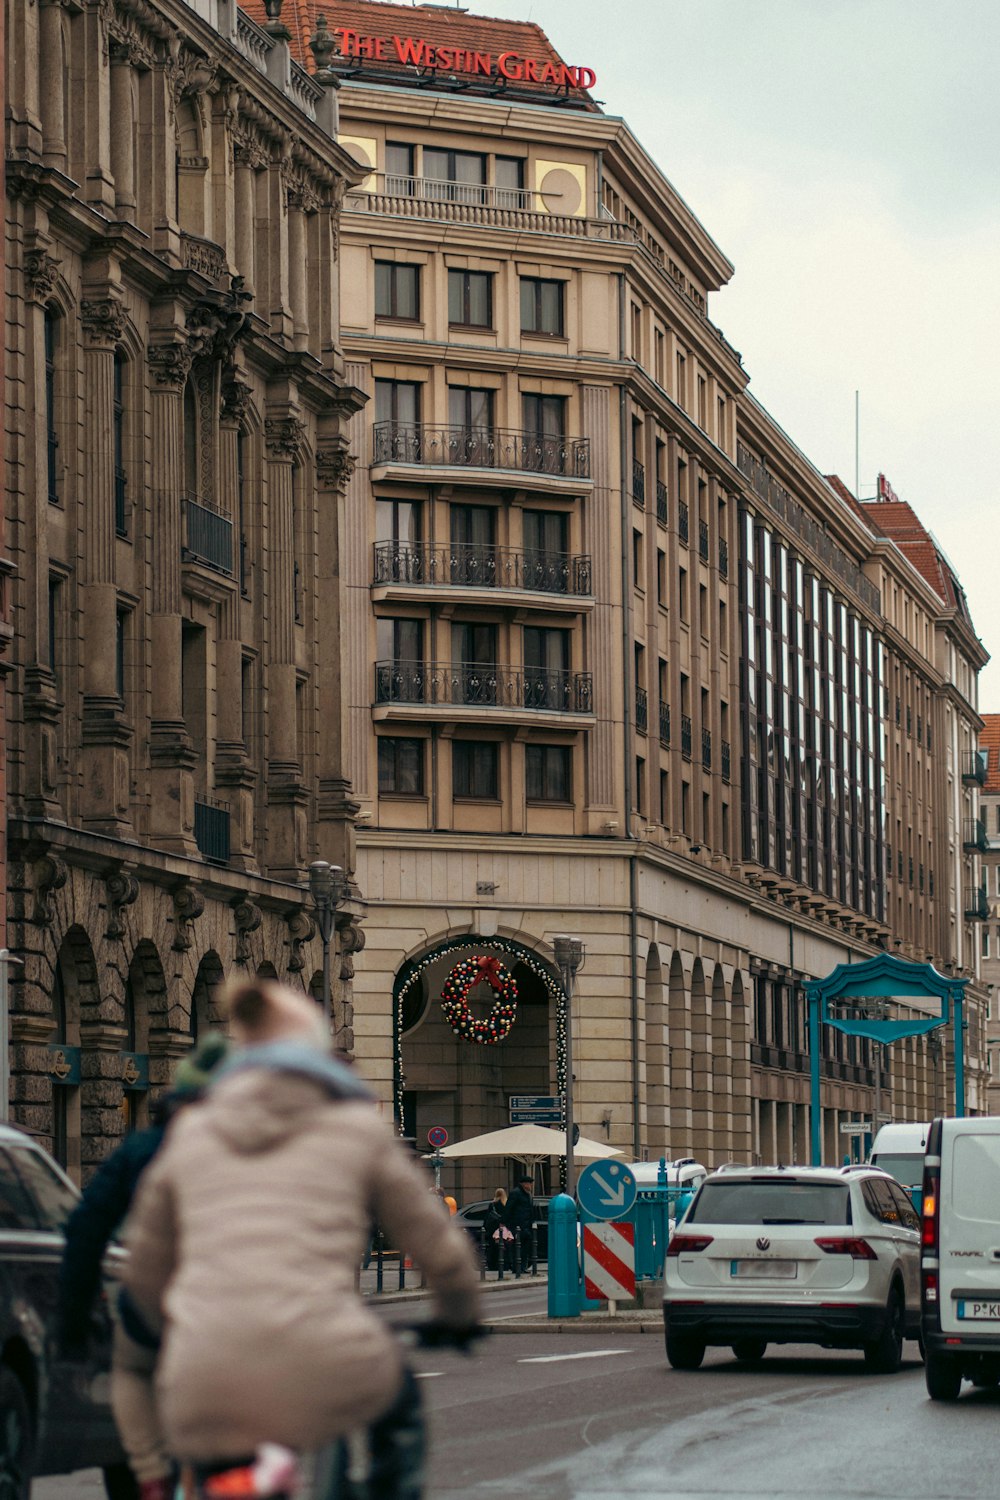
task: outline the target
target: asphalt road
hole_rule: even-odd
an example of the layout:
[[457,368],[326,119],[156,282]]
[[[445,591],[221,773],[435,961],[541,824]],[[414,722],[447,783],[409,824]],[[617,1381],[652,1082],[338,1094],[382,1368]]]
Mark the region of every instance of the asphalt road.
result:
[[[699,1373],[672,1372],[667,1368],[660,1336],[605,1330],[588,1334],[495,1333],[475,1359],[431,1352],[416,1359],[429,1409],[433,1457],[428,1500],[440,1497],[528,1497],[532,1500],[620,1500],[627,1498],[686,1500],[875,1500],[996,1500],[995,1446],[1000,1392],[977,1392],[967,1385],[957,1406],[929,1403],[919,1362],[913,1356],[896,1377],[869,1376],[859,1356],[787,1347],[754,1368],[738,1365],[728,1351],[711,1351]],[[95,1475],[37,1482],[33,1500],[100,1500],[102,1491]],[[516,1293],[495,1315],[510,1316],[539,1301],[541,1290]]]

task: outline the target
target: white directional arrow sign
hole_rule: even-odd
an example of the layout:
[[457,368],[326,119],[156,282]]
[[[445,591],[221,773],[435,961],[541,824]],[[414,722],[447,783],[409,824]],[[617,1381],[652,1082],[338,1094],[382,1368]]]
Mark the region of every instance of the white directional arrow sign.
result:
[[636,1180],[629,1168],[621,1163],[604,1161],[591,1164],[582,1171],[578,1179],[577,1194],[582,1209],[594,1219],[611,1219],[627,1215],[635,1202],[637,1191]]

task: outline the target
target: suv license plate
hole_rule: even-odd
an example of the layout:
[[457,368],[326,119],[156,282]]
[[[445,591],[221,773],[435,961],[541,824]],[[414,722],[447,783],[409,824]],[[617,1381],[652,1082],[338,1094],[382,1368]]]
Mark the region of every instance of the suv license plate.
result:
[[731,1260],[731,1276],[739,1278],[763,1279],[768,1278],[793,1279],[797,1277],[797,1262],[792,1260],[767,1259]]
[[1000,1301],[977,1301],[965,1300],[958,1302],[958,1318],[965,1320],[981,1320],[1000,1321]]

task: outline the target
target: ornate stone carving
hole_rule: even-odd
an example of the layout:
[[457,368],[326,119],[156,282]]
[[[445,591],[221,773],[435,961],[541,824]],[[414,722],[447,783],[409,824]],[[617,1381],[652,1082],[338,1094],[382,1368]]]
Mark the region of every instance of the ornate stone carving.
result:
[[290,178],[287,183],[287,204],[290,209],[298,209],[308,214],[317,213],[322,205],[320,197],[310,185],[300,178]]
[[234,918],[236,933],[235,958],[237,963],[250,963],[251,957],[250,934],[260,928],[263,919],[261,908],[245,898],[233,903]]
[[319,448],[316,454],[316,471],[318,483],[324,487],[345,490],[353,474],[356,464],[355,456],[348,450],[344,442]]
[[173,899],[175,934],[172,946],[174,951],[187,951],[193,944],[193,922],[202,915],[205,905],[204,897],[192,886],[185,884],[176,889],[173,894]]
[[187,340],[182,338],[161,344],[151,344],[148,349],[148,359],[157,385],[182,389],[189,373],[194,355]]
[[211,87],[215,81],[219,66],[219,59],[192,52],[182,46],[179,51],[172,52],[164,62],[172,104],[175,108],[184,97],[200,101],[202,97]]
[[60,261],[42,248],[38,247],[26,251],[24,259],[24,275],[29,300],[40,302],[46,301],[52,292],[57,278]]
[[81,321],[87,346],[96,349],[112,349],[121,341],[128,323],[127,312],[115,297],[108,296],[96,299],[82,300],[80,310]]
[[47,854],[40,857],[35,864],[35,904],[33,920],[38,926],[50,926],[55,918],[51,900],[55,893],[66,885],[68,878],[68,870],[66,864],[57,855]]
[[223,423],[241,423],[252,405],[253,389],[234,366],[222,372],[220,419]]
[[121,940],[125,935],[126,929],[123,917],[124,908],[135,903],[139,894],[139,882],[133,874],[123,870],[117,870],[106,877],[105,886],[108,917],[105,935],[109,940]]
[[294,459],[298,457],[306,429],[306,423],[298,417],[291,416],[280,418],[266,418],[265,423],[265,442],[270,456],[277,459],[284,458]]
[[270,155],[264,143],[254,134],[246,130],[233,129],[234,159],[237,164],[249,166],[253,171],[263,170],[269,165]]
[[227,265],[225,253],[222,247],[205,238],[184,232],[181,236],[181,251],[184,264],[188,269],[195,271],[209,279],[217,282],[223,280],[227,273]]
[[287,966],[290,972],[299,972],[306,967],[306,957],[302,951],[305,944],[309,943],[316,934],[316,923],[307,911],[299,909],[287,918],[290,951]]
[[354,955],[362,951],[366,942],[366,934],[354,918],[349,915],[342,922],[338,913],[337,930],[340,962],[339,977],[344,982],[354,979]]

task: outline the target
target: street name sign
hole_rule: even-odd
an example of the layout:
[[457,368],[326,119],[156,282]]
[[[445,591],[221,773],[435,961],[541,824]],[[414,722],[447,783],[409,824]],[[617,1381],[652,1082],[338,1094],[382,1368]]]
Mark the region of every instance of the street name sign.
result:
[[563,1123],[561,1096],[510,1096],[509,1101],[510,1124],[537,1124],[542,1125]]
[[580,1174],[577,1183],[577,1197],[582,1208],[595,1219],[609,1220],[622,1218],[631,1211],[637,1197],[637,1185],[635,1177],[628,1167],[616,1161],[601,1160],[590,1163]]
[[865,1120],[842,1121],[839,1127],[840,1134],[856,1136],[864,1134],[870,1131],[870,1122]]
[[583,1225],[583,1262],[585,1293],[591,1299],[621,1300],[635,1298],[635,1258],[634,1239],[635,1227],[632,1223],[598,1222]]

